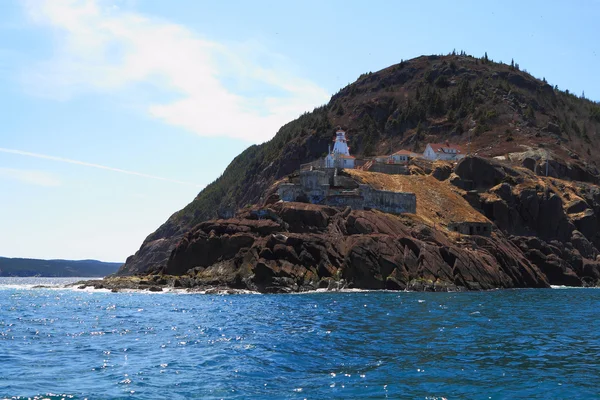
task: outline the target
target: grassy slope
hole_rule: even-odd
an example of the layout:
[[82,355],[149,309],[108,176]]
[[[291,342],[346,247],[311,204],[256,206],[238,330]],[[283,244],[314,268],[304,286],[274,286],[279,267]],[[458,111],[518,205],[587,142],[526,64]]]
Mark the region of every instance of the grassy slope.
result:
[[357,170],[349,170],[348,172],[362,182],[370,185],[376,189],[384,190],[414,192],[417,197],[417,215],[425,222],[432,226],[441,224],[447,226],[449,222],[458,221],[489,222],[484,216],[474,211],[471,205],[460,195],[460,191],[447,181],[440,181],[432,176],[410,175],[393,175]]

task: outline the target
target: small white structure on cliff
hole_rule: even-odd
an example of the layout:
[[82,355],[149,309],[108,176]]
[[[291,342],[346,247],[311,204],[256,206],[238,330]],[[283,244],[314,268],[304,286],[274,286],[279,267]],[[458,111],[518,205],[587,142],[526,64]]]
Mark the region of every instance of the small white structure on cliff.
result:
[[349,152],[349,148],[347,144],[347,140],[345,132],[340,127],[336,132],[336,136],[334,140],[334,145],[333,150],[329,152],[325,159],[325,168],[347,168],[351,169],[354,168],[355,161],[355,157],[351,156]]
[[398,151],[394,153],[390,156],[390,163],[397,164],[407,164],[410,160],[412,158],[418,157],[416,156],[418,155],[410,151],[402,149],[402,150]]
[[465,154],[463,150],[460,146],[447,142],[442,144],[434,143],[428,143],[425,150],[423,154],[423,158],[433,161],[438,160],[456,161],[465,157]]

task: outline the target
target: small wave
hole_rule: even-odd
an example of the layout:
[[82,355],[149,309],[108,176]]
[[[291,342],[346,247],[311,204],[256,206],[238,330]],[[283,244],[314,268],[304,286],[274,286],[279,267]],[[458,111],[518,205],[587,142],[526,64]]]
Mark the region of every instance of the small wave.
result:
[[259,292],[240,289],[213,289],[201,290],[182,288],[165,287],[160,291],[151,291],[147,289],[120,288],[115,291],[106,288],[98,289],[90,285],[83,287],[75,285],[66,288],[80,292],[99,293],[128,293],[150,295],[172,294],[177,295],[226,295],[249,294],[262,294]]
[[574,286],[556,285],[551,285],[550,288],[553,289],[600,289],[600,287],[584,287]]
[[64,400],[71,399],[76,399],[75,395],[65,394],[57,394],[50,393],[44,394],[35,395],[32,397],[15,396],[11,397],[0,397],[1,400],[49,400],[60,399]]

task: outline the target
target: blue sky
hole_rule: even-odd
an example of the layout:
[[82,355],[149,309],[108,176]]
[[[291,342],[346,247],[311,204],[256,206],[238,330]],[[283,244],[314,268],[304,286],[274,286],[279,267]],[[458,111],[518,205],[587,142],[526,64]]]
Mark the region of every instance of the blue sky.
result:
[[26,1],[2,0],[0,10],[0,256],[121,261],[138,249],[142,241],[174,212],[189,203],[203,186],[217,178],[232,159],[250,144],[268,141],[282,124],[328,101],[329,97],[364,72],[380,70],[403,59],[464,49],[467,53],[509,62],[512,58],[533,75],[594,100],[600,100],[600,23],[600,1],[422,1],[414,2],[386,1],[223,1],[103,0],[91,1],[34,0]]

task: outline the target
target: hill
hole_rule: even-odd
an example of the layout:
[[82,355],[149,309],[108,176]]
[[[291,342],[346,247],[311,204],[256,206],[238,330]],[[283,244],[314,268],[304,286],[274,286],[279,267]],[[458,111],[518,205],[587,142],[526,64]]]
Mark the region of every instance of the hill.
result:
[[24,277],[31,276],[54,277],[103,277],[114,273],[124,264],[118,263],[103,262],[94,260],[80,260],[76,261],[66,260],[48,260],[0,257],[0,276],[9,277]]
[[283,126],[272,140],[263,144],[251,146],[234,159],[221,176],[202,191],[188,206],[172,215],[161,227],[147,237],[136,254],[130,257],[119,271],[119,275],[130,275],[156,269],[166,265],[172,251],[184,234],[201,222],[214,217],[232,217],[240,207],[260,202],[274,182],[295,171],[302,164],[324,156],[337,125],[343,126],[348,134],[352,151],[356,156],[386,153],[404,148],[422,152],[426,143],[447,141],[464,144],[471,138],[470,152],[486,157],[499,157],[514,165],[526,163],[539,173],[543,170],[541,163],[547,162],[554,177],[596,183],[598,179],[598,165],[600,154],[595,151],[600,143],[600,105],[549,85],[544,79],[538,79],[514,66],[494,62],[488,59],[453,54],[446,56],[423,56],[397,64],[377,72],[364,74],[333,96],[328,104],[314,110]]

